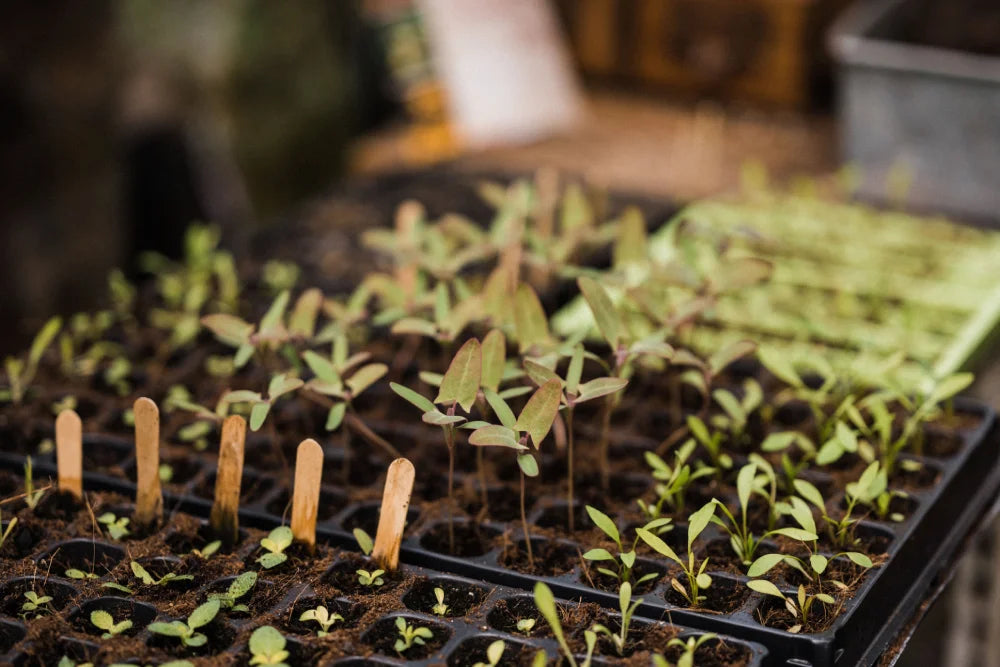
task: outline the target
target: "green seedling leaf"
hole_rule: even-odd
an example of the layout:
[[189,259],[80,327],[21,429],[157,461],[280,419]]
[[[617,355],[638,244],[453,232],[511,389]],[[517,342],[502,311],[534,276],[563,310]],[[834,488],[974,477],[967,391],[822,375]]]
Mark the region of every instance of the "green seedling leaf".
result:
[[608,343],[612,350],[617,350],[619,342],[619,319],[618,314],[608,294],[598,282],[591,278],[583,276],[577,279],[578,286],[593,314],[598,329]]
[[370,555],[374,547],[374,542],[367,532],[360,528],[354,528],[353,534],[363,554]]
[[271,403],[267,402],[259,402],[261,403],[256,403],[252,406],[249,424],[251,431],[256,431],[260,429],[269,414]]
[[511,429],[504,426],[494,425],[488,425],[480,428],[473,432],[469,438],[469,443],[476,446],[496,446],[507,447],[513,449],[522,450],[526,449],[525,446],[519,443],[517,437],[516,432]]
[[592,522],[613,540],[620,548],[621,544],[620,534],[613,520],[604,513],[589,505],[585,508]]
[[477,338],[470,338],[459,350],[454,357],[445,374],[434,402],[440,404],[458,404],[468,413],[476,399],[481,382],[483,361],[482,348]]
[[345,416],[347,407],[346,403],[338,402],[333,405],[329,411],[325,425],[325,429],[330,432],[335,431],[341,424]]
[[429,424],[440,426],[446,426],[461,423],[465,421],[464,417],[457,415],[447,415],[436,409],[433,410],[422,415],[422,421]]
[[219,612],[220,606],[219,600],[210,600],[196,608],[191,614],[188,619],[187,625],[190,629],[194,629],[205,626],[213,620]]
[[532,454],[524,454],[517,457],[517,462],[522,472],[528,477],[533,477],[537,476],[539,471],[537,462]]
[[714,515],[716,504],[710,501],[703,506],[689,517],[688,536],[688,550],[691,551],[693,542],[704,530],[708,525]]
[[334,365],[331,361],[311,350],[308,350],[302,353],[302,358],[318,380],[328,385],[337,386],[341,384],[341,378]]
[[575,400],[576,403],[584,402],[618,392],[624,388],[628,384],[628,380],[623,378],[605,377],[594,379],[579,386],[579,394]]
[[53,317],[44,324],[42,328],[33,340],[29,350],[28,359],[28,363],[29,367],[36,367],[39,363],[44,352],[50,345],[58,333],[62,325],[61,317]]
[[850,559],[851,561],[860,566],[867,569],[873,567],[873,562],[867,555],[857,552],[845,552],[843,555]]
[[289,330],[291,334],[307,339],[312,338],[315,332],[316,319],[323,303],[323,294],[318,288],[310,288],[301,294],[297,300],[289,319]]
[[286,640],[278,630],[271,626],[262,626],[254,630],[250,637],[248,646],[253,657],[250,662],[251,665],[269,665],[273,667],[284,665],[284,661],[289,657],[289,652],[285,650]]
[[761,576],[783,561],[785,558],[784,554],[776,553],[774,554],[766,554],[756,559],[749,568],[747,574],[751,577],[757,577]]
[[713,375],[717,375],[737,359],[750,355],[757,349],[757,344],[748,340],[741,340],[730,344],[717,351],[709,358],[708,363]]
[[529,400],[520,414],[515,425],[516,430],[527,432],[532,440],[536,448],[539,448],[542,441],[548,433],[554,421],[560,405],[562,393],[562,388],[559,380],[549,380],[536,391]]
[[678,563],[684,565],[681,560],[671,547],[664,542],[661,538],[644,528],[637,528],[636,533],[644,542],[658,553]]
[[379,363],[374,363],[363,366],[353,373],[350,378],[345,381],[353,397],[358,396],[373,384],[387,374],[388,368],[385,364]]
[[747,582],[747,586],[753,590],[760,593],[784,599],[785,597],[783,593],[779,590],[775,584],[767,580],[757,579]]
[[550,338],[547,318],[538,296],[530,286],[522,283],[517,290],[514,303],[514,318],[519,347],[522,352],[538,344],[545,344]]
[[431,401],[411,389],[390,381],[390,388],[398,395],[425,413],[435,411],[436,407]]
[[804,385],[800,377],[786,356],[780,350],[762,347],[757,350],[757,357],[767,369],[780,380],[793,387],[801,389]]
[[201,320],[202,325],[209,329],[219,341],[229,346],[238,348],[245,345],[249,345],[250,338],[254,330],[254,325],[232,315],[220,313],[203,316]]
[[485,389],[495,392],[499,391],[499,386],[503,377],[504,368],[506,361],[506,340],[504,334],[498,329],[491,329],[482,341],[482,363],[481,386]]
[[510,429],[514,429],[517,421],[510,407],[502,397],[489,389],[484,389],[484,395],[488,403],[502,425]]

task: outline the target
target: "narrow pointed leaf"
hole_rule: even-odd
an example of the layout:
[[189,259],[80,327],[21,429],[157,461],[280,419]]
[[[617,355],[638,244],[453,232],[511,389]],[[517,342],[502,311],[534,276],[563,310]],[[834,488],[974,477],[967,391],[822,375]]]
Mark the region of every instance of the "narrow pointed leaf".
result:
[[398,395],[419,409],[423,412],[429,412],[437,409],[433,402],[409,388],[394,382],[390,382],[390,388]]
[[548,433],[553,423],[559,408],[562,393],[561,382],[556,379],[548,381],[533,394],[518,417],[515,429],[528,432],[536,448],[539,448],[542,441]]
[[584,276],[577,279],[578,286],[593,314],[598,329],[613,350],[617,349],[620,335],[618,314],[608,294],[598,282],[591,278]]
[[504,334],[498,329],[491,329],[482,341],[482,369],[481,386],[494,392],[498,392],[506,361],[506,340]]
[[440,385],[438,394],[434,402],[440,404],[447,404],[458,403],[466,412],[470,410],[475,401],[480,386],[482,374],[482,349],[479,340],[471,337],[458,351],[449,366]]
[[353,373],[350,378],[346,380],[346,384],[350,391],[352,396],[356,397],[388,373],[388,367],[382,363],[374,363],[363,366]]

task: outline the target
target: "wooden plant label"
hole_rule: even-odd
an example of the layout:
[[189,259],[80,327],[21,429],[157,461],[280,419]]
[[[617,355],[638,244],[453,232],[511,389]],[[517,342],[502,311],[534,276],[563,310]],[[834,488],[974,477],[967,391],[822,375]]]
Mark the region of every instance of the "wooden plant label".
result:
[[63,410],[57,417],[55,422],[58,477],[58,487],[60,491],[72,493],[78,500],[82,500],[82,426],[80,418],[74,410]]
[[398,458],[390,464],[385,485],[378,526],[372,556],[382,569],[391,572],[398,567],[399,553],[415,475],[414,466],[408,459]]
[[162,497],[159,473],[159,436],[160,424],[158,406],[148,397],[140,397],[134,403],[133,410],[134,414],[137,480],[136,505],[134,519],[140,527],[147,527],[159,522],[162,517]]
[[244,457],[244,445],[246,426],[244,418],[238,415],[231,415],[223,422],[216,480],[214,501],[210,515],[210,525],[216,537],[228,545],[236,543],[239,538],[239,530],[238,513]]
[[297,449],[292,504],[291,529],[295,539],[309,546],[310,552],[314,551],[316,538],[315,534],[323,463],[323,449],[314,439],[306,439],[301,442]]

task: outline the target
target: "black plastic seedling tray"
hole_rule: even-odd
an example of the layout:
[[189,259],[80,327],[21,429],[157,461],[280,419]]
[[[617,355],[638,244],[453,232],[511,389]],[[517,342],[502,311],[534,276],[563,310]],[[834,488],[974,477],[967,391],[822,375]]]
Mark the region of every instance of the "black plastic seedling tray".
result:
[[[721,612],[696,612],[678,605],[665,578],[654,589],[640,592],[644,601],[637,612],[648,619],[665,619],[703,631],[710,631],[760,643],[769,649],[768,665],[825,667],[874,664],[892,643],[945,573],[962,543],[995,498],[1000,482],[998,460],[1000,432],[995,413],[984,405],[964,399],[955,402],[957,411],[981,417],[977,427],[961,432],[962,444],[952,456],[920,460],[927,469],[938,472],[937,481],[932,487],[910,492],[908,517],[901,523],[862,521],[858,531],[882,543],[887,559],[867,576],[827,631],[811,634],[793,634],[760,624],[756,612],[771,601],[747,589],[747,577],[724,573],[713,574],[715,586],[733,592],[738,601]],[[596,602],[612,610],[618,607],[617,593],[591,586],[579,564],[557,576],[534,576],[500,565],[502,547],[494,546],[483,552],[453,556],[427,548],[427,535],[442,523],[414,517],[415,531],[404,540],[401,557],[407,563],[530,592],[536,580],[546,581],[560,598]],[[377,522],[378,500],[348,504],[340,491],[328,486],[324,506],[342,508],[334,514],[321,508],[317,531],[333,544],[354,547],[353,527],[362,527],[372,533]],[[268,528],[282,521],[275,507],[283,507],[283,491],[268,483],[266,474],[248,469],[244,478],[244,505],[240,516],[245,525]],[[211,502],[184,493],[165,493],[169,506],[204,516]],[[122,479],[105,475],[85,474],[86,482],[90,488],[134,492],[134,485]],[[509,540],[521,540],[520,529],[509,532],[514,524],[487,523],[467,525],[472,529],[494,538],[507,530]],[[127,468],[132,444],[123,439],[92,438],[92,442],[113,450]],[[530,523],[538,522],[555,507],[563,510],[556,499],[543,499],[532,512]],[[570,560],[588,547],[563,539],[557,548],[564,549]],[[55,473],[51,460],[35,464],[40,473]],[[3,455],[7,466],[23,464],[21,456]],[[192,485],[212,472],[204,469],[187,484]],[[709,530],[701,541],[708,543],[719,536]],[[657,565],[662,572],[668,569],[662,560]],[[674,531],[683,540],[683,528]]]

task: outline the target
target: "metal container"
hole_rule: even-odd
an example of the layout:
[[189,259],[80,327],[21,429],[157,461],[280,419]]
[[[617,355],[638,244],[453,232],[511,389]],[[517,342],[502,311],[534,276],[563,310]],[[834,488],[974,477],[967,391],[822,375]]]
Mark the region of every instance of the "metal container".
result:
[[861,195],[878,200],[888,199],[894,172],[910,182],[905,201],[916,208],[946,212],[979,222],[1000,224],[1000,57],[903,42],[905,27],[920,9],[919,3],[912,0],[882,0],[857,3],[834,24],[828,42],[838,65],[842,156],[862,170]]

